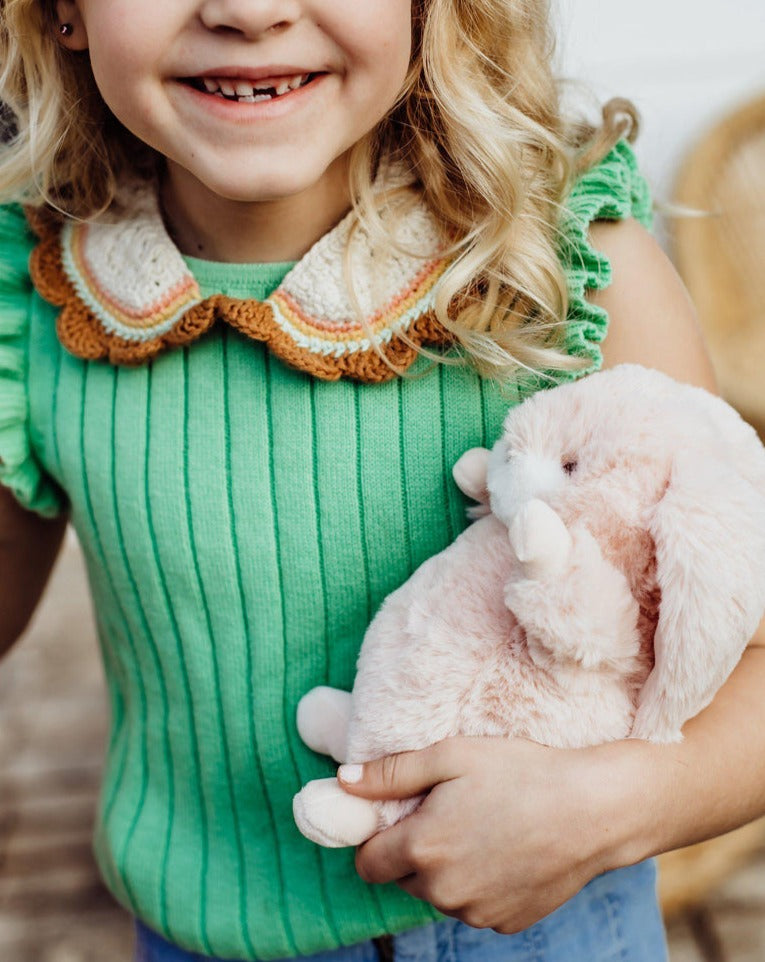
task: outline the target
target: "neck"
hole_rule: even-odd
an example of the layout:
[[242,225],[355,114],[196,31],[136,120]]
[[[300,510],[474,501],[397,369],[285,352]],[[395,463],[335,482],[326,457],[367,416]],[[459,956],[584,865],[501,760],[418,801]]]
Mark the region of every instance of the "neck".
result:
[[317,183],[295,195],[255,202],[231,200],[215,194],[183,168],[169,160],[161,186],[161,202],[168,230],[179,250],[187,255],[209,260],[233,263],[257,263],[299,260],[317,240],[329,231],[344,215],[351,206],[346,157],[339,157]]

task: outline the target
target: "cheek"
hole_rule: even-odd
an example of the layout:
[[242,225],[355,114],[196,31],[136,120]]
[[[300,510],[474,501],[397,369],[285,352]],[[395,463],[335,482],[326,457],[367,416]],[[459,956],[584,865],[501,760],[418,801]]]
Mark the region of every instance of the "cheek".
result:
[[392,109],[402,89],[409,70],[411,47],[407,36],[406,43],[402,43],[400,38],[391,38],[388,44],[383,43],[377,48],[374,60],[370,59],[370,68],[368,74],[368,85],[367,92],[371,107],[380,119]]
[[338,44],[343,48],[349,70],[353,70],[378,92],[380,97],[392,102],[398,93],[409,68],[412,42],[411,29],[411,0],[366,0],[362,4],[355,0],[343,0],[336,4],[332,19],[332,24]]
[[[411,58],[412,41],[411,18],[411,2],[402,3],[398,0],[389,0],[387,6],[387,17],[377,17],[377,23],[383,23],[384,29],[377,34],[377,45],[378,57],[381,63],[387,63],[391,71],[405,75]],[[373,30],[369,35],[374,38],[375,34]]]
[[91,64],[94,78],[103,99],[109,108],[121,123],[143,139],[148,128],[160,121],[157,115],[161,110],[162,99],[157,96],[156,81],[151,72],[148,58],[150,54],[144,44],[142,53],[137,56],[136,51],[142,46],[119,41],[102,45],[91,51]]
[[150,95],[150,85],[158,54],[151,40],[158,37],[158,29],[149,27],[140,4],[127,4],[122,0],[111,0],[111,3],[95,3],[86,10],[86,26],[89,39],[91,67],[95,81],[104,100],[115,115],[128,126],[137,119],[149,112],[157,98]]

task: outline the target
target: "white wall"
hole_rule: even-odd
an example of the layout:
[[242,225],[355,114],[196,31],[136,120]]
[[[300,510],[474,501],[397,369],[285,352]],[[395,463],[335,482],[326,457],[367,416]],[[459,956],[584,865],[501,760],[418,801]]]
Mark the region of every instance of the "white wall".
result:
[[637,148],[639,157],[658,199],[671,200],[672,180],[680,157],[715,119],[735,105],[765,91],[765,0],[558,0],[561,73],[589,84],[601,100],[616,95],[628,96],[639,108],[644,122]]

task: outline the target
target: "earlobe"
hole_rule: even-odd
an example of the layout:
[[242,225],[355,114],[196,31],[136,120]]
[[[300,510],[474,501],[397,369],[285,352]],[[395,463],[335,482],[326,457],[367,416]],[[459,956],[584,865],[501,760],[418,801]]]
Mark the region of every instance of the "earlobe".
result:
[[84,23],[77,5],[73,0],[57,0],[55,9],[56,17],[55,27],[57,40],[66,49],[74,52],[86,50],[89,45]]

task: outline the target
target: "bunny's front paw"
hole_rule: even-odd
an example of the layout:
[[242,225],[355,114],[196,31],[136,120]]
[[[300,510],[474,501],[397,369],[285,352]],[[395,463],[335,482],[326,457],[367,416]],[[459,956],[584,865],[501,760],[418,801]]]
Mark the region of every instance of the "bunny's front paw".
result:
[[[529,577],[509,581],[505,587],[505,602],[526,631],[529,653],[538,664],[549,667],[555,664],[575,664],[585,669],[598,669],[609,666],[625,674],[634,669],[640,646],[639,620],[640,610],[624,574],[603,557],[599,545],[586,528],[576,525],[570,533],[566,530],[569,541],[564,563],[553,578]],[[536,559],[537,571],[541,562]]]
[[554,510],[544,502],[538,499],[531,499],[519,508],[512,520],[508,530],[511,546],[520,563],[523,576],[530,579],[541,580],[552,578],[561,573],[567,565],[572,546],[572,538],[564,523]]

